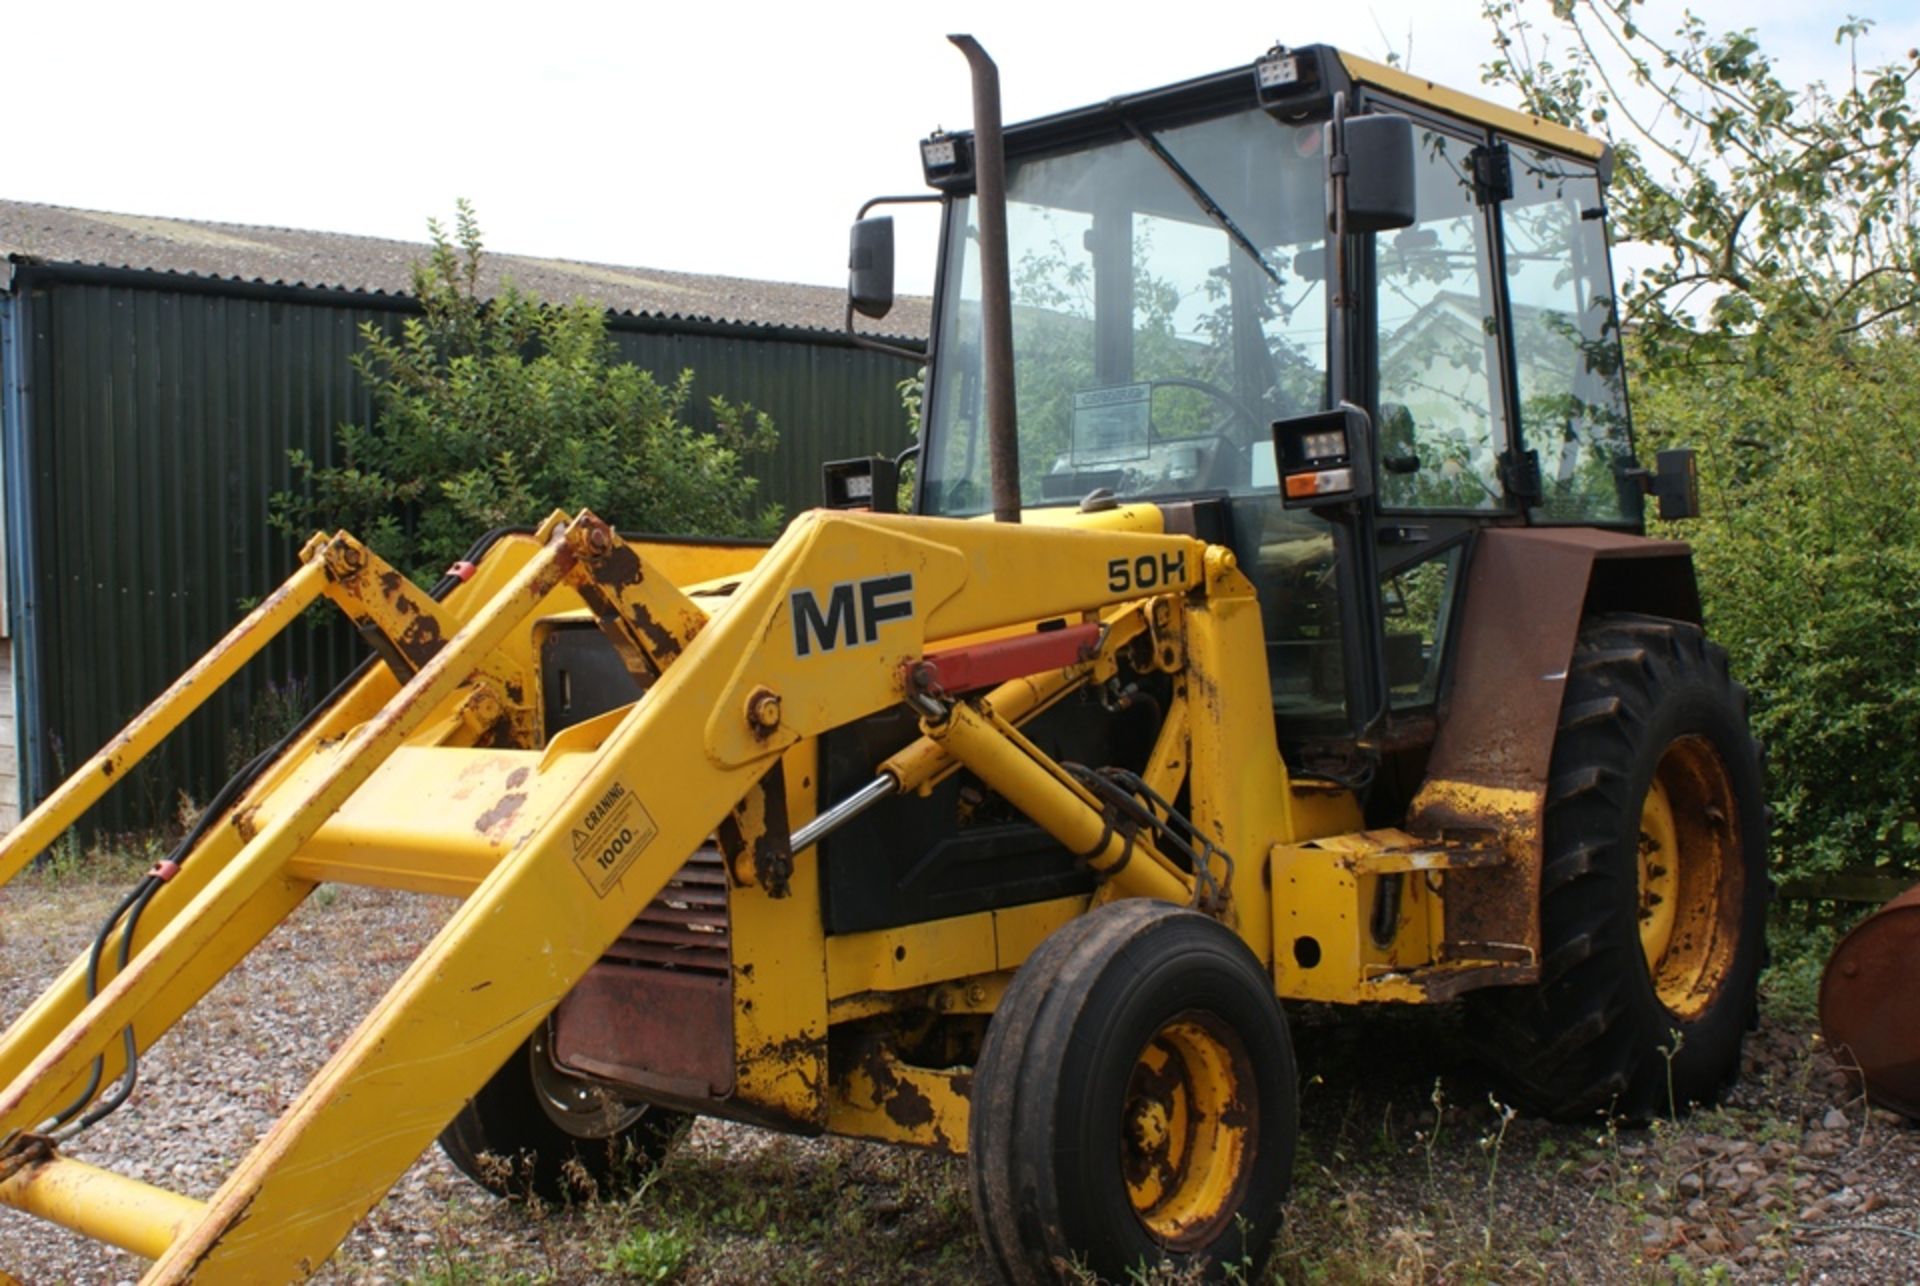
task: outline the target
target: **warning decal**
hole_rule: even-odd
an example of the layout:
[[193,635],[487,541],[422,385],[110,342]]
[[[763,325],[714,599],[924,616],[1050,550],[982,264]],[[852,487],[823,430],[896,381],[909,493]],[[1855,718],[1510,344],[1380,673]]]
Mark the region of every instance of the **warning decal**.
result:
[[657,834],[657,826],[638,799],[622,784],[614,782],[572,830],[572,861],[599,897],[605,897],[635,859]]

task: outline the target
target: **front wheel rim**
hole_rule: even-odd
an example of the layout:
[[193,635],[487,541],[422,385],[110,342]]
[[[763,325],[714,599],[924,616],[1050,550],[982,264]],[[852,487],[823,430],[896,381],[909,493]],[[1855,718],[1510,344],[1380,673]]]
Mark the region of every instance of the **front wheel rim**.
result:
[[614,1137],[631,1127],[648,1110],[645,1104],[628,1103],[589,1081],[561,1071],[551,1056],[547,1031],[543,1025],[530,1043],[528,1054],[536,1099],[548,1120],[569,1136],[586,1140],[601,1140]]
[[1129,1203],[1140,1223],[1159,1245],[1178,1251],[1196,1250],[1210,1244],[1228,1225],[1246,1197],[1258,1123],[1258,1103],[1250,1057],[1237,1033],[1213,1014],[1187,1010],[1166,1022],[1142,1047],[1129,1077],[1121,1118],[1121,1167]]

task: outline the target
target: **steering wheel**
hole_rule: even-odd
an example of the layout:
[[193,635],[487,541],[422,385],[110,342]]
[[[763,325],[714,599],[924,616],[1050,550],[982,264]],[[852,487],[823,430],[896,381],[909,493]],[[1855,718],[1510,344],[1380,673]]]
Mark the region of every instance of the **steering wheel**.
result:
[[1150,394],[1164,387],[1191,389],[1206,394],[1223,405],[1237,418],[1245,423],[1248,431],[1243,439],[1224,432],[1225,420],[1213,427],[1212,436],[1225,438],[1236,445],[1243,445],[1260,436],[1264,422],[1238,397],[1215,385],[1202,380],[1180,377],[1167,377],[1148,381]]

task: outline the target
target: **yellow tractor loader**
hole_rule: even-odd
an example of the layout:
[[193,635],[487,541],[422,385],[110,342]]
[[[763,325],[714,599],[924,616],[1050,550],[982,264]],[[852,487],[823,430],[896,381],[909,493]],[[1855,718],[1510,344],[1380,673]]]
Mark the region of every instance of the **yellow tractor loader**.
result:
[[[1641,535],[1649,497],[1670,517],[1695,507],[1689,454],[1639,468],[1632,451],[1604,219],[1609,153],[1599,141],[1322,46],[1271,49],[1248,66],[1002,129],[992,62],[961,37],[975,75],[975,128],[925,140],[923,170],[945,219],[924,402],[908,509],[892,458],[829,465],[826,500],[769,546],[636,537],[585,511],[486,539],[436,587],[418,587],[347,533],[314,536],[291,578],[0,844],[0,882],[17,873],[281,628],[322,598],[348,613],[375,653],[342,689],[226,787],[175,851],[130,891],[90,949],[0,1035],[0,1201],[153,1259],[147,1282],[285,1282],[311,1273],[433,1140],[483,1186],[558,1198],[584,1175],[606,1190],[642,1177],[691,1113],[965,1153],[986,1256],[1009,1281],[1051,1280],[1072,1263],[1112,1280],[1149,1261],[1220,1271],[1261,1257],[1280,1221],[1296,1142],[1296,1089],[1284,1002],[1458,1004],[1515,1102],[1551,1116],[1644,1115],[1711,1098],[1733,1075],[1754,1004],[1766,883],[1759,759],[1722,653],[1704,638],[1688,548]],[[325,882],[360,883],[461,900],[444,927],[209,1200],[173,1194],[86,1164],[87,1129],[133,1092],[143,1051]],[[853,233],[849,325],[891,305],[892,224],[865,210]]]

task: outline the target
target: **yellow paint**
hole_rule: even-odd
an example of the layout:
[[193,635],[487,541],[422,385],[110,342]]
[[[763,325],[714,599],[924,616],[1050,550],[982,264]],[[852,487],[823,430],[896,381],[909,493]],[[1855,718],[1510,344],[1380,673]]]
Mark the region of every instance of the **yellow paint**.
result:
[[1121,1124],[1121,1167],[1134,1214],[1162,1245],[1179,1246],[1192,1239],[1204,1245],[1220,1232],[1217,1225],[1240,1205],[1248,1175],[1251,1126],[1241,1113],[1251,1086],[1243,1083],[1253,1070],[1237,1037],[1221,1024],[1197,1015],[1182,1015],[1162,1026],[1139,1053],[1128,1088]]
[[[988,1015],[994,1012],[1012,979],[1011,970],[950,980],[933,986],[896,992],[867,991],[833,998],[829,1003],[828,1022],[835,1026],[881,1015],[904,1013],[951,1015],[965,1014]],[[1061,922],[1084,910],[1083,904],[1068,911]]]
[[318,561],[309,561],[269,596],[217,644],[0,841],[0,886],[5,884],[75,822],[214,692],[235,674],[317,598],[325,585],[325,570]]
[[[967,1150],[968,1113],[972,1076],[971,1067],[925,1068],[901,1062],[890,1049],[876,1045],[833,1077],[828,1126],[834,1133],[935,1149],[949,1154],[964,1155]],[[887,1084],[884,1090],[875,1082],[875,1070]],[[892,1113],[887,1108],[888,1101],[897,1101]]]
[[1408,812],[1412,817],[1430,809],[1443,809],[1457,814],[1499,823],[1502,830],[1528,826],[1539,810],[1542,798],[1539,792],[1491,786],[1462,781],[1430,778],[1422,786]]
[[1665,785],[1656,774],[1643,801],[1639,830],[1637,870],[1637,893],[1640,941],[1649,972],[1656,975],[1673,939],[1679,895],[1681,856],[1673,807]]
[[1638,838],[1636,890],[1641,942],[1648,975],[1663,1007],[1679,1020],[1698,1018],[1717,998],[1731,969],[1740,938],[1737,929],[1744,893],[1739,873],[1739,807],[1725,763],[1709,739],[1690,734],[1673,740],[1661,755],[1642,805]]
[[67,1158],[58,1157],[27,1167],[0,1184],[0,1203],[142,1256],[158,1257],[180,1234],[204,1217],[204,1203]]
[[[828,970],[820,900],[819,847],[798,854],[784,894],[777,898],[751,878],[735,883],[728,896],[733,957],[736,1097],[810,1126],[825,1126],[829,1107],[825,1098]],[[818,776],[816,744],[808,743],[788,755],[781,769],[789,823],[798,827],[813,815],[811,782]]]
[[974,975],[1017,968],[1047,935],[1082,912],[1088,903],[1085,897],[1069,897],[885,929],[834,935],[825,944],[828,994],[836,1000],[868,992],[898,992]]
[[[1196,884],[1143,834],[1127,849],[1084,788],[1019,730],[1025,719],[1116,673],[1123,652],[1171,675],[1173,695],[1145,777],[1168,800],[1187,790],[1195,826],[1215,844],[1209,906],[1273,966],[1280,993],[1327,999],[1419,999],[1418,969],[1435,965],[1446,862],[1407,838],[1364,832],[1351,793],[1291,779],[1276,747],[1258,601],[1228,551],[1160,532],[1158,510],[1131,505],[1074,525],[1062,516],[1019,526],[865,514],[808,513],[771,550],[625,545],[591,514],[550,519],[536,536],[503,540],[446,602],[412,615],[435,621],[445,643],[405,687],[376,666],[308,730],[203,840],[143,919],[134,962],[87,1003],[77,962],[0,1040],[0,1134],[35,1126],[76,1091],[96,1053],[117,1073],[119,1030],[130,1021],[147,1047],[322,881],[356,881],[463,898],[458,911],[154,1266],[149,1282],[289,1280],[309,1273],[697,849],[718,831],[729,851],[737,1107],[790,1123],[955,1150],[965,1146],[965,1075],[904,1064],[885,1044],[861,1067],[829,1060],[829,1023],[991,1012],[1015,969],[1090,902],[1077,896],[860,934],[825,936],[818,847],[798,853],[781,879],[761,865],[820,803],[819,732],[897,705],[905,694],[902,662],[956,641],[1030,630],[1040,619],[1100,620],[1100,655],[1072,667],[1014,680],[924,723],[922,737],[880,765],[905,791],[924,790],[963,764],[1103,875],[1098,900],[1138,895],[1191,905]],[[1175,1236],[1229,1203],[1238,1146],[1221,1106],[1232,1097],[1225,1045],[1173,1023],[1147,1061],[1181,1059],[1188,1089],[1135,1122],[1148,1143],[1180,1137],[1179,1182],[1143,1181],[1140,1210]],[[540,640],[561,621],[593,619],[648,688],[644,698],[540,741],[537,693],[522,691],[522,717],[500,723],[508,677],[538,675]],[[796,646],[796,597],[877,576],[911,576],[910,609]],[[1403,881],[1403,904],[1390,943],[1371,943],[1366,922],[1382,880]],[[1166,591],[1142,598],[1111,571],[1147,560],[1165,570]],[[96,1236],[141,1237],[159,1196],[97,1226]],[[1313,971],[1291,963],[1294,940],[1311,932],[1324,946]],[[334,594],[350,610],[367,609],[369,563],[361,562],[359,594]],[[381,628],[404,632],[409,614],[383,598]],[[686,584],[653,563],[655,553],[705,585]]]
[[1067,898],[1002,909],[994,912],[996,967],[1001,970],[1015,970],[1052,933],[1086,910],[1087,898]]
[[1342,51],[1339,56],[1351,78],[1463,119],[1488,126],[1498,132],[1591,160],[1600,157],[1606,148],[1604,141],[1530,114],[1517,111],[1437,84],[1399,69]]
[[[995,629],[1094,610],[1127,601],[1131,594],[1113,589],[1109,564],[1150,558],[1183,569],[1167,579],[1167,588],[1182,588],[1197,581],[1204,546],[1188,537],[815,510],[798,517],[769,556],[806,569],[769,602],[736,597],[726,615],[752,611],[755,646],[739,652],[731,680],[714,706],[705,739],[708,756],[721,768],[753,761],[846,722],[851,712],[883,708],[899,701],[901,665],[943,642]],[[910,602],[912,611],[870,626],[849,598],[854,642],[825,646],[796,602],[810,601],[824,616],[836,586],[854,585],[911,576],[911,588],[889,590],[889,603]],[[770,733],[752,728],[743,715],[751,695],[762,690],[780,696],[780,724]],[[834,687],[817,682],[825,672],[835,675]],[[799,655],[798,639],[808,638],[808,653]],[[860,664],[832,664],[857,654]]]
[[1215,861],[1214,877],[1231,890],[1231,913],[1227,921],[1265,964],[1273,958],[1272,904],[1266,865],[1268,849],[1276,838],[1295,835],[1289,775],[1278,751],[1269,692],[1264,632],[1253,585],[1236,568],[1230,552],[1215,546],[1208,551],[1208,593],[1184,612],[1188,636],[1186,698],[1189,726],[1191,815],[1196,828],[1221,848],[1233,864],[1229,874],[1224,860]]
[[666,540],[622,533],[625,543],[668,582],[692,591],[695,586],[739,577],[753,569],[767,552],[764,546],[709,543],[696,540]]

